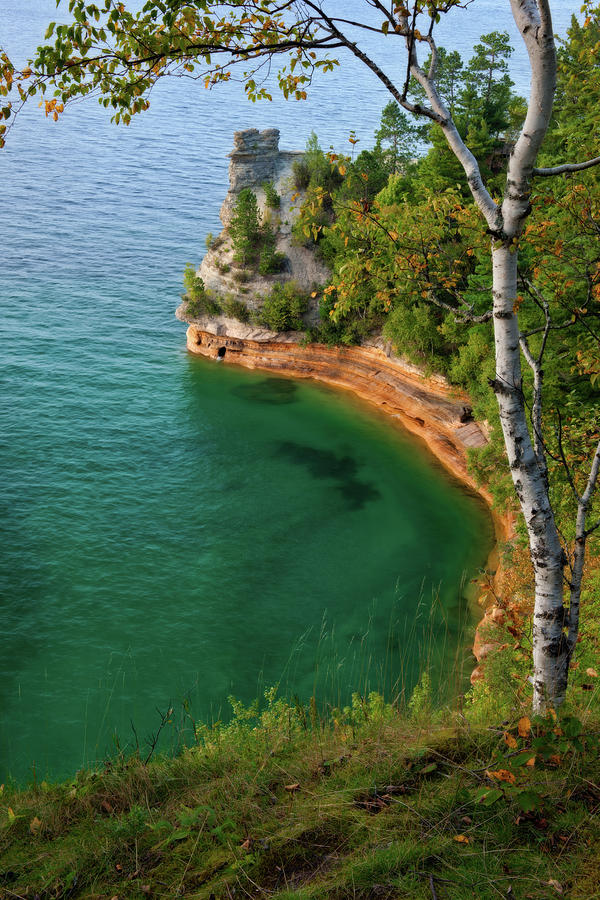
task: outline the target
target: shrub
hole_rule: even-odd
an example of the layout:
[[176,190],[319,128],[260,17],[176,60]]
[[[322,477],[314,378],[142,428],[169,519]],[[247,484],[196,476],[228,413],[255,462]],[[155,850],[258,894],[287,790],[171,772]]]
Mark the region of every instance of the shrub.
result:
[[311,177],[310,169],[307,162],[303,159],[294,161],[292,167],[293,180],[296,190],[306,190],[310,183],[310,175]]
[[243,270],[238,270],[234,272],[233,277],[236,282],[242,284],[247,282],[251,277],[249,271]]
[[279,209],[281,205],[281,199],[279,195],[276,191],[272,182],[266,182],[262,185],[265,192],[265,199],[267,207],[271,209]]
[[264,275],[273,274],[281,271],[286,259],[285,254],[275,251],[276,241],[275,235],[269,224],[265,223],[262,228],[262,236],[259,263],[259,274]]
[[190,315],[196,317],[204,314],[217,315],[221,310],[219,303],[213,295],[207,290],[201,277],[197,275],[196,271],[192,265],[188,263],[185,268],[183,280],[186,291],[184,298],[186,302],[186,312]]
[[205,239],[205,245],[208,251],[209,250],[210,250],[212,246],[214,241],[214,237],[212,233],[213,232],[208,232]]
[[285,284],[276,283],[271,292],[265,299],[262,307],[257,316],[258,322],[272,331],[280,332],[301,330],[305,327],[302,318],[308,307],[308,298],[293,281]]
[[256,195],[248,188],[244,188],[239,195],[229,227],[234,253],[234,261],[238,264],[244,266],[252,263],[256,258],[258,248],[261,238],[261,229],[259,221],[258,208]]
[[223,311],[225,315],[234,318],[243,323],[248,323],[250,320],[250,311],[244,302],[231,295],[227,295],[223,302]]
[[306,199],[301,208],[298,216],[292,227],[292,234],[293,240],[296,244],[313,248],[321,240],[324,227],[331,225],[334,218],[332,212],[324,207],[324,199],[329,196],[317,188],[311,187],[306,195]]
[[332,163],[329,158],[320,147],[316,134],[313,132],[307,141],[304,159],[310,174],[310,182],[311,186],[321,188],[326,191],[333,192],[341,185],[344,179],[339,170],[338,166]]
[[445,370],[447,363],[444,340],[438,327],[439,319],[437,312],[425,303],[417,302],[411,306],[400,304],[395,307],[388,317],[384,327],[384,334],[398,349],[401,353],[405,353],[412,361],[418,364],[425,362],[432,364],[441,371]]

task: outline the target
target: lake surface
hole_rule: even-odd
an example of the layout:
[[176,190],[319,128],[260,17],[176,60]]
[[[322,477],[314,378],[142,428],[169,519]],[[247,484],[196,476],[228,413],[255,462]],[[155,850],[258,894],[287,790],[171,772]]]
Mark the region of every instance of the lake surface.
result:
[[[340,699],[352,688],[389,687],[398,680],[409,689],[431,644],[439,666],[446,647],[451,656],[467,618],[464,585],[485,561],[491,538],[488,516],[410,441],[351,397],[322,387],[221,366],[186,354],[184,328],[174,318],[185,262],[199,263],[207,231],[218,231],[218,210],[226,189],[226,158],[235,128],[278,126],[284,148],[299,149],[314,128],[325,145],[344,149],[351,128],[367,147],[388,97],[375,81],[351,66],[318,83],[308,103],[247,104],[234,84],[208,94],[194,84],[166,83],[154,92],[151,111],[128,128],[116,128],[93,102],[76,106],[55,126],[34,106],[25,110],[0,160],[6,218],[2,243],[2,309],[0,441],[0,609],[0,778],[63,775],[107,754],[134,742],[133,723],[141,742],[158,724],[157,708],[175,707],[175,721],[189,697],[195,717],[211,719],[225,713],[228,692],[250,701],[261,689],[279,681],[284,692]],[[2,44],[18,58],[28,56],[57,12],[53,0],[2,0]],[[507,3],[479,0],[472,15],[448,25],[448,46],[466,47],[491,25],[505,27]],[[560,4],[563,25],[578,4]],[[168,739],[177,743],[176,721]],[[524,73],[522,54],[515,71]]]

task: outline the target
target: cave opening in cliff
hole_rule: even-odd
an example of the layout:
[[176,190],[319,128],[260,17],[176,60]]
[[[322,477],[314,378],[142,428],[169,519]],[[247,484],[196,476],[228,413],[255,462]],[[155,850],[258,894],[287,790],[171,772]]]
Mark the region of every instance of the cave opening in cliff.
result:
[[226,347],[223,346],[218,348],[217,356],[219,359],[223,359],[225,357],[226,353]]

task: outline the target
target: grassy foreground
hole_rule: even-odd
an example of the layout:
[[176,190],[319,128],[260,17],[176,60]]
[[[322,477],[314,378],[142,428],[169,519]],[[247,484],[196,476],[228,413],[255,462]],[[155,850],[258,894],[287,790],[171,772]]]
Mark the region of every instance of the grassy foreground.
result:
[[516,711],[511,722],[487,724],[471,711],[431,711],[423,689],[403,712],[374,695],[354,698],[352,705],[321,720],[314,707],[287,703],[268,691],[263,712],[236,705],[231,723],[198,730],[198,744],[175,759],[142,760],[135,758],[108,763],[98,772],[81,772],[70,784],[37,786],[23,791],[3,788],[0,815],[0,897],[5,898],[241,898],[426,898],[430,900],[473,898],[600,898],[600,765],[597,740],[598,720],[591,702],[579,714],[533,721]]

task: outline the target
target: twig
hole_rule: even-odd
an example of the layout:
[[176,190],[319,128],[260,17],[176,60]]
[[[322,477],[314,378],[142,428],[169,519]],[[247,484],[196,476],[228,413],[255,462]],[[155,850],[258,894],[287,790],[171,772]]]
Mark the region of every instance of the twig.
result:
[[171,701],[169,701],[167,711],[163,713],[157,708],[156,710],[161,718],[160,724],[156,732],[150,736],[147,742],[150,746],[149,753],[144,761],[144,765],[148,764],[154,753],[161,733],[168,723],[173,710],[171,706]]

